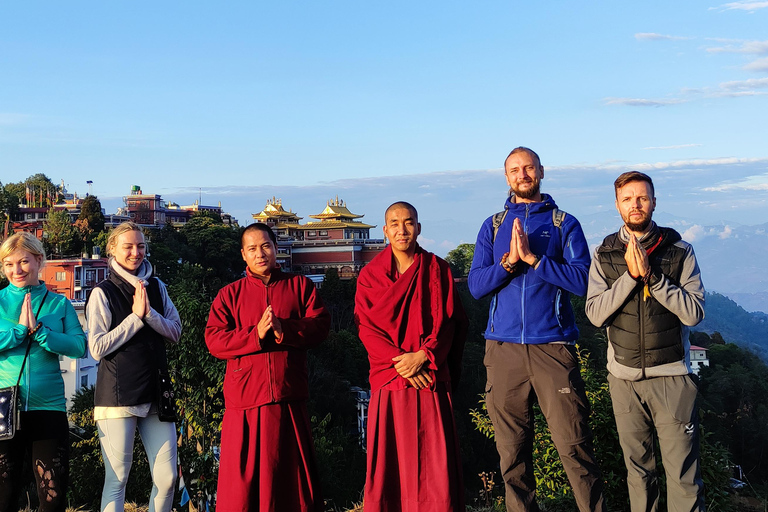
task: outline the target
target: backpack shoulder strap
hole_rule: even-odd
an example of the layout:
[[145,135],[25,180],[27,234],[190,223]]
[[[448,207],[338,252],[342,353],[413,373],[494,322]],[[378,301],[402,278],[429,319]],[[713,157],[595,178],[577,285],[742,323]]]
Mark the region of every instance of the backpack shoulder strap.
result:
[[492,225],[493,231],[491,243],[495,242],[495,239],[500,226],[503,222],[508,212],[509,211],[505,208],[506,209],[493,215]]
[[552,215],[553,225],[557,228],[562,230],[561,226],[567,214],[566,212],[556,208],[552,210]]

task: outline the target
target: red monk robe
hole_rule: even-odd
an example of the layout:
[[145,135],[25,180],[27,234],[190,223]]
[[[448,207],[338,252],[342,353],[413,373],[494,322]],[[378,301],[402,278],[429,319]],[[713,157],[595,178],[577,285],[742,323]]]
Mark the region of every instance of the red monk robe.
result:
[[[399,277],[391,248],[387,248],[363,269],[358,279],[355,314],[360,336],[369,354],[372,395],[369,404],[367,446],[367,471],[364,502],[365,511],[443,512],[464,510],[464,492],[458,440],[453,414],[449,362],[458,371],[466,333],[467,321],[448,264],[438,257],[417,247],[413,264]],[[392,358],[405,353],[425,350],[433,383],[428,388],[417,390],[395,370]]]
[[[212,304],[205,335],[211,355],[228,361],[224,382],[225,413],[222,425],[220,466],[217,495],[217,512],[322,512],[323,506],[306,401],[308,397],[306,350],[315,346],[327,337],[331,318],[323,305],[312,282],[305,277],[273,269],[267,285],[248,269],[247,276],[222,289]],[[271,333],[261,340],[256,327],[268,305],[281,320],[283,332],[280,341]]]

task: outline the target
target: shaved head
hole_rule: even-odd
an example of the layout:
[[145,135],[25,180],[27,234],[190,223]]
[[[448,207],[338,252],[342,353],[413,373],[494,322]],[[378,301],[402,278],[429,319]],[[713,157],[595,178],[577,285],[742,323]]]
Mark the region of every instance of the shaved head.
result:
[[414,221],[418,222],[418,213],[415,207],[409,203],[404,201],[399,201],[394,203],[387,208],[385,212],[385,223],[390,212],[396,209],[403,208],[409,210],[409,211],[413,217]]

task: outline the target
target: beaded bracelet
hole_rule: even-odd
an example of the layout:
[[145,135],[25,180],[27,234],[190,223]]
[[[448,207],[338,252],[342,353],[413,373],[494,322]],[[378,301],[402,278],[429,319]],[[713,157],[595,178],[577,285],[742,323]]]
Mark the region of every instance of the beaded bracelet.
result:
[[517,262],[514,264],[509,264],[508,260],[509,256],[509,251],[502,256],[500,263],[503,268],[508,272],[510,273],[514,273],[516,269]]
[[29,336],[33,336],[36,332],[38,332],[43,325],[42,322],[38,322],[36,326],[32,329],[29,329],[28,334]]

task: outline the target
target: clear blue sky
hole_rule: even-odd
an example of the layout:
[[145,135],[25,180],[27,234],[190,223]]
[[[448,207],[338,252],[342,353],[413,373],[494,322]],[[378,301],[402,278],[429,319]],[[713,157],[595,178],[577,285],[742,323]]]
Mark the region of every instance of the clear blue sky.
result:
[[[630,165],[673,172],[682,165],[691,176],[665,192],[672,197],[696,188],[710,204],[727,191],[737,198],[747,193],[753,209],[730,206],[727,218],[750,224],[750,214],[765,211],[768,184],[768,2],[649,1],[645,2],[331,2],[156,2],[4,2],[0,7],[0,181],[7,183],[41,172],[83,194],[88,191],[86,180],[93,180],[93,192],[112,205],[135,184],[181,203],[199,187],[205,191],[204,203],[221,201],[243,221],[262,208],[273,184],[287,196],[292,186],[365,178],[376,179],[384,196],[396,195],[412,181],[385,177],[419,175],[428,183],[447,171],[482,172],[499,168],[510,148],[526,144],[539,152],[544,163],[581,189],[600,188],[610,208],[612,178]],[[316,202],[290,205],[304,216],[320,211],[331,191],[320,186]],[[227,205],[227,194],[247,188],[256,187],[252,204]],[[735,173],[727,162],[749,162],[748,169]],[[351,209],[375,217],[366,204],[350,205]],[[482,217],[498,209],[503,199],[495,200]],[[455,239],[472,240],[475,233],[461,234]]]

